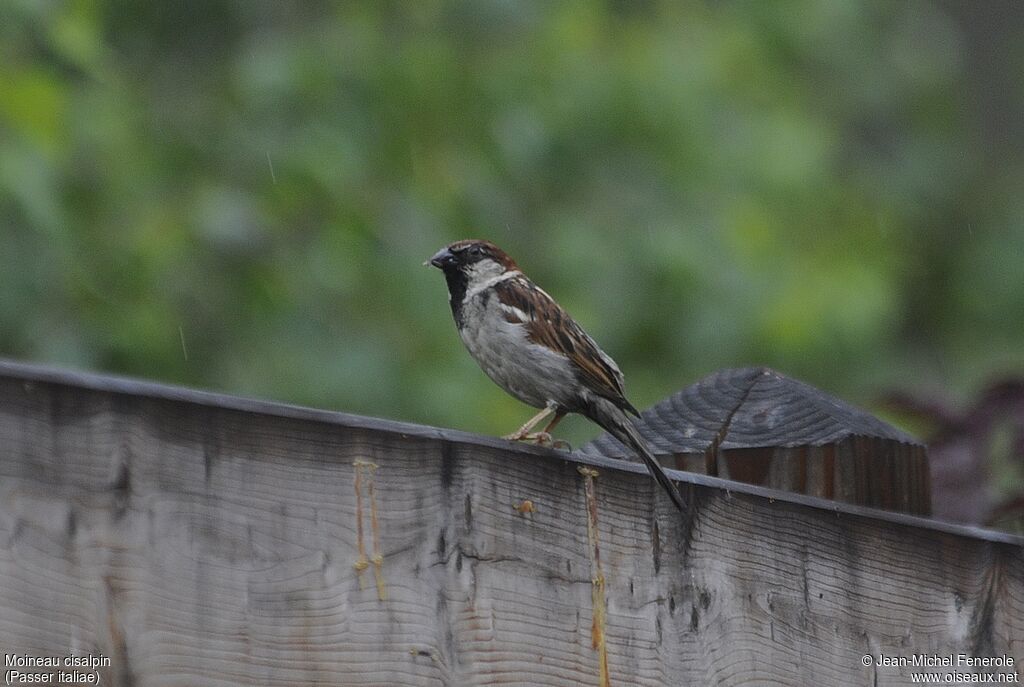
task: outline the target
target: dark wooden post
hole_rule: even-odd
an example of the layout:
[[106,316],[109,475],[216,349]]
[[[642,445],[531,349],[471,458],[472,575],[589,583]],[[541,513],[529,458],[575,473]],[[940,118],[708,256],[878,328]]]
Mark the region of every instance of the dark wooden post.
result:
[[[870,414],[816,388],[767,368],[722,369],[644,411],[637,426],[666,466],[794,492],[925,516],[931,511],[928,461],[925,445]],[[613,438],[605,434],[584,447],[586,452],[614,457],[625,457],[631,453]]]

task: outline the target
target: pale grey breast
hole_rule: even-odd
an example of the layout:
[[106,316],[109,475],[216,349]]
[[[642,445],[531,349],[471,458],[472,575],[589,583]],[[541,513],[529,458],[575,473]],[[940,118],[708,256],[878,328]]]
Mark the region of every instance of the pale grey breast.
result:
[[492,289],[485,289],[475,293],[471,291],[463,305],[465,327],[460,330],[460,335],[467,349],[488,376],[503,389],[524,403],[540,408],[551,402],[570,407],[574,405],[573,399],[564,398],[565,393],[575,387],[575,374],[569,361],[566,357],[528,340],[525,325],[507,321],[505,310]]

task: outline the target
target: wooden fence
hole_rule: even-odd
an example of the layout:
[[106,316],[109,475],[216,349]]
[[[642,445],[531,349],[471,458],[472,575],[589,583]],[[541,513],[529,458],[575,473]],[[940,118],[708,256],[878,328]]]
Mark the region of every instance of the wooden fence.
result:
[[[120,379],[0,362],[0,644],[9,672],[63,671],[121,686],[341,685],[910,685],[912,672],[1013,673],[1024,660],[1024,544],[1022,538],[674,471],[691,510],[680,517],[639,465],[577,453],[572,455],[464,433],[224,396]],[[963,666],[961,657],[1013,662],[1013,666]],[[948,661],[953,667],[915,668],[911,662]],[[96,667],[67,668],[71,658]],[[46,657],[62,667],[37,664]]]

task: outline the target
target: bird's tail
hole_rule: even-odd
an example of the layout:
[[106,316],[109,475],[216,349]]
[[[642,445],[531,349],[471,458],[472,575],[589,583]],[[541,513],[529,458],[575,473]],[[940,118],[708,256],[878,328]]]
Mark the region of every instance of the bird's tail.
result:
[[634,450],[646,465],[651,474],[667,493],[676,507],[681,511],[687,510],[685,502],[675,485],[664,471],[648,447],[647,443],[641,436],[632,421],[625,413],[620,411],[611,422],[599,422],[608,432],[625,445]]

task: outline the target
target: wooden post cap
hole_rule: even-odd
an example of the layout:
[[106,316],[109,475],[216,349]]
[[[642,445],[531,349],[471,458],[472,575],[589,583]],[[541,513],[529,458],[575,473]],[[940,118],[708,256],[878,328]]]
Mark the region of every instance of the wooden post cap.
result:
[[[921,442],[876,417],[814,387],[764,367],[719,370],[643,411],[636,426],[665,466],[857,504],[922,515],[930,514],[930,483],[926,447]],[[613,457],[631,457],[631,452],[610,435],[603,434],[582,448],[585,452]]]

